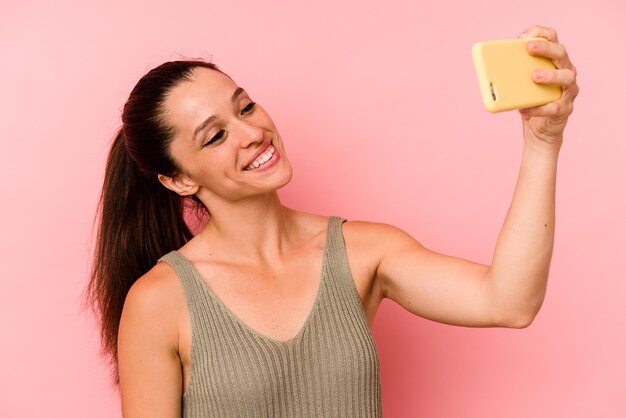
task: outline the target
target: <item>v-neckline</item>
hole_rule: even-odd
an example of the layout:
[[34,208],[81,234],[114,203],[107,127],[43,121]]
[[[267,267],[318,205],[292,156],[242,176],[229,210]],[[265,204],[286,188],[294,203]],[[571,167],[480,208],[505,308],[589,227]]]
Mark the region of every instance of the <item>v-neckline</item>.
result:
[[320,273],[318,277],[318,286],[315,298],[312,306],[305,320],[297,334],[293,337],[287,340],[278,340],[263,334],[248,325],[236,315],[232,311],[214,292],[206,281],[202,277],[191,261],[189,260],[179,252],[175,250],[176,253],[189,265],[190,269],[195,277],[201,284],[201,285],[214,300],[216,303],[232,320],[240,325],[256,337],[278,345],[290,345],[300,340],[305,331],[308,327],[318,307],[325,284],[325,272],[327,264],[331,230],[331,223],[333,216],[329,216],[327,220],[326,236]]

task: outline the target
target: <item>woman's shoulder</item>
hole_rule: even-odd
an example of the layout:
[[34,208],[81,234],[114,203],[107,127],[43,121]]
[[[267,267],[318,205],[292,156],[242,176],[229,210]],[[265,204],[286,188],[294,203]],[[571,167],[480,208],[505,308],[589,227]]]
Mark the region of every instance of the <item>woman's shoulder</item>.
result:
[[397,226],[388,223],[368,220],[352,219],[344,215],[339,214],[331,215],[322,215],[299,211],[292,211],[294,216],[302,225],[306,225],[313,230],[324,231],[331,216],[337,217],[345,220],[342,225],[342,230],[345,240],[357,243],[361,243],[370,248],[377,243],[382,244],[393,242],[400,242],[414,239],[406,232]]
[[184,296],[176,289],[173,274],[164,263],[158,263],[138,279],[130,288],[125,300],[119,326],[117,347],[120,376],[120,381],[124,382],[125,393],[132,393],[137,386],[146,385],[155,379],[168,381],[167,390],[176,391],[176,382],[181,380],[179,349],[180,327],[184,305],[180,306]]
[[390,240],[402,240],[407,239],[408,234],[398,227],[387,223],[367,220],[353,219],[341,214],[322,215],[313,213],[291,210],[294,218],[298,220],[298,223],[314,230],[322,231],[326,229],[330,217],[336,217],[344,220],[342,227],[342,231],[345,239],[361,241],[371,246],[374,241],[383,239]]
[[417,241],[412,236],[400,228],[391,224],[380,222],[361,220],[347,220],[343,225],[343,233],[346,244],[357,250],[361,249],[365,253],[381,257],[390,250],[416,245]]
[[139,286],[157,292],[161,291],[177,284],[177,275],[173,268],[166,262],[158,260],[154,266],[138,279],[136,283]]
[[383,236],[388,238],[405,232],[396,226],[386,223],[366,220],[346,219],[343,225],[344,233],[348,233],[366,239],[376,237],[376,236],[381,237]]
[[161,320],[165,321],[170,320],[176,316],[175,314],[184,306],[184,297],[176,273],[167,263],[159,262],[143,275],[130,287],[124,303],[124,310],[137,316],[149,318],[152,320]]

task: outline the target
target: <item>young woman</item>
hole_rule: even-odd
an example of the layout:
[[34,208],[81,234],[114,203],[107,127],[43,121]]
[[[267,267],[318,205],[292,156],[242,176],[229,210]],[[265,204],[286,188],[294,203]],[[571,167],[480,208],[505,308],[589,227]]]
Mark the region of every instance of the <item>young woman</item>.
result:
[[[563,132],[577,92],[576,72],[553,29],[533,26],[524,35],[545,37],[549,42],[529,44],[529,53],[551,58],[558,69],[533,75],[535,82],[558,84],[563,88],[563,97],[552,103],[522,111],[524,150],[518,183],[490,266],[430,251],[410,236],[393,226],[304,213],[281,205],[276,191],[290,181],[292,173],[283,140],[269,115],[243,88],[212,64],[200,61],[170,61],[148,72],[133,89],[122,113],[123,123],[109,154],[101,202],[101,220],[93,274],[88,289],[102,326],[103,347],[112,362],[114,382],[120,386],[124,417],[269,417],[376,417],[382,414],[378,355],[370,328],[382,298],[390,298],[414,314],[442,323],[473,327],[527,327],[543,302],[553,245],[556,168]],[[206,226],[194,236],[182,217],[189,201],[208,214]]]

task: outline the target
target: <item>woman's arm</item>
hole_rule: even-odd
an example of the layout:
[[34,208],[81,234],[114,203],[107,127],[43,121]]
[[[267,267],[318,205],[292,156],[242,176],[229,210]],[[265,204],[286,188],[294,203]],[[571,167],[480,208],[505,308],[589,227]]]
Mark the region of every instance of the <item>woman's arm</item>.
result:
[[518,320],[522,326],[528,325],[540,310],[545,294],[553,247],[555,224],[555,196],[558,150],[542,149],[537,147],[530,141],[525,141],[519,176],[512,201],[497,242],[491,266],[486,277],[486,290],[489,299],[498,304],[494,309],[507,313]]
[[491,266],[432,252],[403,232],[388,226],[370,226],[365,229],[379,230],[371,236],[384,236],[384,244],[379,247],[376,280],[384,297],[392,299],[413,313],[444,323],[468,326],[501,326],[521,328],[529,325],[536,315],[544,299],[553,245],[555,221],[555,191],[558,153],[563,139],[563,131],[573,108],[573,101],[577,94],[576,72],[563,46],[559,44],[554,30],[533,25],[520,36],[530,37],[537,36],[546,38],[550,42],[529,43],[529,53],[549,57],[557,65],[557,70],[545,71],[541,79],[533,75],[534,82],[560,84],[564,92],[561,98],[552,103],[519,111],[522,116],[524,145],[521,169],[511,205],[498,239]]
[[172,278],[170,269],[159,262],[155,267],[133,284],[126,298],[120,324],[118,340],[118,358],[123,418],[172,418],[181,416],[182,376],[180,357],[178,353],[178,340],[177,313],[183,292]]
[[550,28],[531,26],[520,37],[543,37],[550,42],[530,42],[527,49],[530,54],[551,58],[557,70],[535,72],[532,79],[537,83],[547,83],[561,85],[562,97],[558,100],[542,106],[521,110],[524,144],[521,169],[513,200],[498,239],[492,265],[487,278],[489,296],[503,305],[499,308],[516,312],[529,323],[539,310],[544,299],[553,247],[555,223],[555,197],[558,154],[563,141],[563,132],[569,116],[573,110],[573,102],[579,91],[576,81],[576,72],[563,45],[559,44],[556,32]]

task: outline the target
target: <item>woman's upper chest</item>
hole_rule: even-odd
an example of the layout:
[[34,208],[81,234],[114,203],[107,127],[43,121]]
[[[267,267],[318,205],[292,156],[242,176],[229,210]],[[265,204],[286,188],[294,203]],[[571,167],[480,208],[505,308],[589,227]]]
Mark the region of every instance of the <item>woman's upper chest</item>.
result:
[[[324,243],[319,240],[276,263],[258,264],[247,263],[199,262],[193,263],[198,275],[206,284],[223,305],[240,321],[256,332],[271,339],[285,341],[291,339],[299,333],[311,312],[316,299],[321,282],[325,248]],[[365,310],[368,322],[371,326],[381,299],[373,284],[375,267],[360,246],[350,245],[350,239],[346,237],[346,251],[352,278],[361,302]],[[191,347],[191,332],[189,315],[186,309],[182,309],[179,324],[179,353],[187,376],[189,371]]]
[[[295,327],[304,320],[315,300],[321,282],[325,247],[319,244],[302,250],[277,262],[262,264],[252,263],[194,262],[194,267],[201,279],[218,299],[224,305],[237,317],[247,323],[268,331],[276,339],[288,339]],[[365,260],[357,254],[348,254],[350,268],[353,280],[363,306],[367,308],[370,304],[372,285],[372,269]]]

